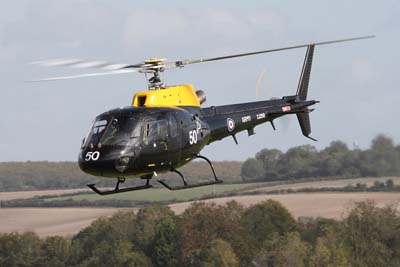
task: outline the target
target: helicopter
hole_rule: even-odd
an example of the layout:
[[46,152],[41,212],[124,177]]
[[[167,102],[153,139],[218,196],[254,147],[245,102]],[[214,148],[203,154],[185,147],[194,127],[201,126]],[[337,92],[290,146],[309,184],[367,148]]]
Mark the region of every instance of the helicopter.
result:
[[[78,162],[80,169],[84,172],[98,177],[117,178],[115,188],[110,190],[101,190],[94,184],[86,185],[97,194],[106,195],[152,188],[150,181],[160,173],[167,172],[174,172],[182,179],[182,185],[174,186],[164,180],[156,180],[162,185],[171,190],[177,190],[223,183],[217,176],[211,161],[200,153],[205,146],[230,136],[237,145],[236,133],[247,130],[248,136],[255,135],[254,127],[267,122],[276,130],[274,120],[280,117],[295,114],[298,120],[302,134],[309,139],[316,141],[311,135],[310,113],[315,109],[310,108],[320,101],[307,99],[315,46],[372,38],[375,36],[360,37],[291,46],[267,50],[202,59],[171,61],[161,58],[151,58],[139,64],[115,64],[102,61],[88,61],[77,59],[63,59],[32,62],[37,65],[55,67],[94,68],[105,70],[101,72],[58,77],[45,78],[35,81],[48,81],[127,73],[142,73],[146,75],[148,90],[135,93],[130,106],[110,110],[96,116],[89,132],[82,142],[79,153]],[[161,78],[161,73],[169,69],[180,68],[189,65],[300,48],[306,48],[306,53],[296,93],[278,99],[219,106],[202,107],[207,98],[203,90],[197,90],[190,84],[167,86]],[[194,159],[203,159],[209,164],[214,177],[207,182],[189,183],[178,169]],[[129,178],[140,178],[146,181],[144,185],[120,188],[120,184]]]

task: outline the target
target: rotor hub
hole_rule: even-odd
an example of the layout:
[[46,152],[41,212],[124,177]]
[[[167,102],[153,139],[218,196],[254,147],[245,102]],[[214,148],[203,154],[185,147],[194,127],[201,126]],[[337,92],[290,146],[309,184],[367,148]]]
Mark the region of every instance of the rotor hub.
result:
[[164,58],[150,58],[144,61],[145,64],[149,64],[160,65],[158,64],[163,63],[167,60]]

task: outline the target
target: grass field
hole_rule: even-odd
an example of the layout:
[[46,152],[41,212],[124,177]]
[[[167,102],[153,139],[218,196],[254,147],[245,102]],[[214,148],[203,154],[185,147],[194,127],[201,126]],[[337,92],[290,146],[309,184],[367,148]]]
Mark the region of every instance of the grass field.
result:
[[306,182],[296,183],[291,183],[287,184],[275,185],[260,186],[252,189],[246,190],[247,192],[258,191],[268,192],[278,190],[287,189],[291,189],[295,190],[305,188],[317,188],[330,187],[334,188],[345,187],[348,185],[353,185],[354,187],[357,183],[366,184],[371,187],[375,181],[385,182],[387,179],[392,179],[395,185],[400,185],[400,177],[376,177],[374,178],[366,178],[344,179],[335,180],[321,181]]
[[[344,187],[350,184],[354,185],[358,183],[364,183],[369,186],[378,180],[384,182],[389,178],[357,178],[355,179],[345,179],[326,181],[304,182],[298,183],[280,184],[276,185],[277,182],[251,183],[243,184],[224,184],[195,188],[187,190],[175,191],[171,191],[164,188],[156,188],[133,192],[129,192],[113,195],[101,196],[91,193],[72,196],[60,197],[48,199],[48,201],[62,200],[71,199],[75,201],[88,200],[88,201],[107,200],[127,200],[149,202],[178,201],[186,201],[193,200],[205,197],[212,197],[221,193],[240,192],[248,192],[261,191],[266,193],[277,190],[286,189],[318,188],[325,187]],[[391,177],[395,184],[400,184],[400,177]]]
[[[223,193],[236,192],[267,192],[285,189],[291,189],[296,190],[304,188],[339,187],[344,187],[350,184],[354,185],[358,183],[363,183],[369,186],[376,181],[384,182],[388,179],[392,179],[395,184],[400,184],[400,177],[384,178],[366,178],[346,179],[323,181],[303,182],[279,184],[276,182],[252,183],[244,184],[221,184],[213,186],[202,187],[179,191],[170,191],[164,188],[155,188],[147,190],[123,193],[115,195],[101,196],[94,194],[89,190],[84,188],[80,189],[57,190],[35,191],[13,192],[0,192],[0,201],[6,200],[31,198],[35,196],[59,196],[61,197],[50,198],[46,201],[55,201],[59,200],[72,199],[76,201],[85,200],[91,201],[104,200],[127,200],[149,202],[178,201],[187,201],[208,196],[209,197]],[[83,193],[75,196],[61,196],[64,194],[69,194],[71,193]]]
[[249,190],[261,187],[265,187],[268,183],[252,183],[250,184],[221,184],[208,186],[189,189],[187,190],[173,191],[163,188],[154,188],[146,190],[116,194],[115,195],[101,196],[92,193],[88,194],[83,194],[74,196],[62,197],[48,199],[49,201],[58,200],[72,199],[77,201],[82,200],[88,200],[90,201],[115,199],[120,200],[131,200],[151,202],[168,201],[185,201],[206,196],[210,196],[221,193],[243,191]]

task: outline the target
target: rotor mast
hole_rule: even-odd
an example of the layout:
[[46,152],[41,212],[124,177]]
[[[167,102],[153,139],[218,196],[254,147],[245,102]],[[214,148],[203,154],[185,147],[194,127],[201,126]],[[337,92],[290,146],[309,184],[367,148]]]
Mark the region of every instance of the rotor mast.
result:
[[166,88],[166,85],[161,76],[161,73],[165,70],[165,66],[164,62],[167,60],[163,58],[151,58],[147,60],[146,59],[144,63],[150,65],[142,72],[145,74],[147,81],[149,91],[150,90],[157,90]]

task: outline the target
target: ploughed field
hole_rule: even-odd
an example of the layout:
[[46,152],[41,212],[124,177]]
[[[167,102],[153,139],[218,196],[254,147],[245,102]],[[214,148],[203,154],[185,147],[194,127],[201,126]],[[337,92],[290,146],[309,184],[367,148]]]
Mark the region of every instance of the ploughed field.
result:
[[96,219],[103,216],[110,216],[121,209],[111,208],[2,208],[0,211],[0,232],[16,232],[33,231],[42,236],[52,236],[56,235],[65,236],[69,236],[77,233],[82,229],[90,225]]
[[[57,235],[68,236],[73,235],[89,225],[94,220],[102,216],[110,216],[122,208],[4,208],[0,210],[0,232],[25,231],[33,231],[37,233],[41,236]],[[223,204],[229,201],[234,200],[246,206],[254,204],[270,199],[280,201],[295,217],[304,216],[318,216],[330,218],[340,219],[354,201],[360,201],[371,199],[381,206],[386,204],[395,203],[400,201],[400,193],[386,193],[374,192],[372,193],[307,193],[276,195],[239,196],[211,199],[205,201],[219,204]],[[191,202],[183,202],[170,205],[171,209],[177,213],[181,213],[189,206]]]
[[[234,200],[245,206],[250,206],[269,199],[275,200],[281,202],[296,218],[304,216],[309,217],[321,217],[337,219],[341,219],[347,210],[351,207],[352,203],[367,200],[374,200],[378,206],[383,206],[387,204],[395,204],[400,202],[400,193],[387,193],[375,192],[367,193],[363,192],[361,193],[299,193],[291,194],[269,195],[254,195],[227,197],[205,200],[207,202],[212,202],[223,205],[225,203],[229,201]],[[176,213],[181,213],[189,206],[191,202],[171,204],[170,206]]]
[[91,190],[85,189],[66,189],[62,190],[46,190],[28,191],[8,192],[0,192],[0,201],[10,200],[17,199],[27,199],[32,198],[38,196],[54,196],[67,194],[76,193],[81,193],[88,192]]

